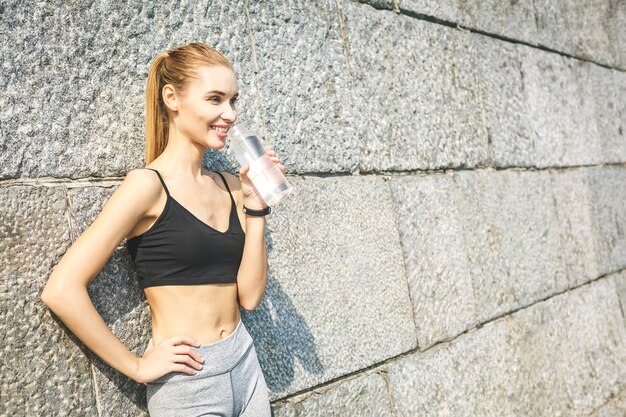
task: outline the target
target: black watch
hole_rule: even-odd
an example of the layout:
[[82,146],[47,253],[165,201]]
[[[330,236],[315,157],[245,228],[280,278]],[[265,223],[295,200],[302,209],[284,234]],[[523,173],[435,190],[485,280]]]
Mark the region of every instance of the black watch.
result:
[[264,216],[270,213],[271,213],[271,207],[269,206],[265,207],[265,208],[260,210],[256,210],[250,209],[244,206],[243,207],[243,212],[246,214],[254,216]]

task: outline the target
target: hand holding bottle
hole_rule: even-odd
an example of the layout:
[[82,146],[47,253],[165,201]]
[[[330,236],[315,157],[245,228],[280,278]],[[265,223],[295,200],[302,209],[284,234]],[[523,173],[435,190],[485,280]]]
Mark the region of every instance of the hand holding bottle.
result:
[[[242,191],[244,196],[245,206],[251,209],[262,209],[268,206],[267,205],[253,184],[248,175],[250,168],[250,164],[248,163],[243,165],[239,172],[239,175],[242,187]],[[286,168],[280,162],[280,160],[270,146],[266,146],[265,148],[267,156],[278,168],[284,175]]]
[[284,176],[285,168],[280,162],[274,151],[269,146],[265,147],[257,135],[240,126],[232,126],[229,131],[228,136],[230,140],[229,150],[242,166],[240,173],[240,179],[245,199],[251,203],[245,206],[251,209],[259,209],[275,205],[291,192],[292,188]]

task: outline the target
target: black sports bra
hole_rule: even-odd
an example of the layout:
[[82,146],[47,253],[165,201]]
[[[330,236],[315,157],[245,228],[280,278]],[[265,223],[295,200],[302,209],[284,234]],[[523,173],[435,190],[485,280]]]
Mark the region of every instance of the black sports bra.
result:
[[217,171],[213,171],[220,175],[231,197],[231,205],[228,230],[221,232],[201,221],[171,196],[158,170],[147,168],[156,172],[167,195],[165,207],[151,228],[144,232],[127,240],[127,248],[138,272],[139,284],[141,288],[166,285],[186,285],[220,283],[235,283],[244,248],[245,234],[241,226],[236,210],[236,204],[224,176]]

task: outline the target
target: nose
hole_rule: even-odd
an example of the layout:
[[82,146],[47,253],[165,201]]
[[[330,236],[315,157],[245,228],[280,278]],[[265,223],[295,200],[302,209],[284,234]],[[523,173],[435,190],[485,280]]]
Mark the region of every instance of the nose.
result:
[[232,122],[231,123],[235,121],[237,117],[237,112],[234,108],[234,106],[229,103],[228,103],[226,108],[221,115],[224,120],[228,121]]

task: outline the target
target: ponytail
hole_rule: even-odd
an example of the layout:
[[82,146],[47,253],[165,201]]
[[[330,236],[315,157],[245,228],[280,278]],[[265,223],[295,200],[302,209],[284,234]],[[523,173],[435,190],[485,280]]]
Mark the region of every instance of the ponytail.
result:
[[157,156],[161,154],[167,145],[168,133],[168,118],[161,95],[163,86],[162,81],[161,70],[163,61],[168,57],[167,51],[158,55],[152,62],[148,75],[146,91],[145,123],[146,133],[146,164],[151,163]]

